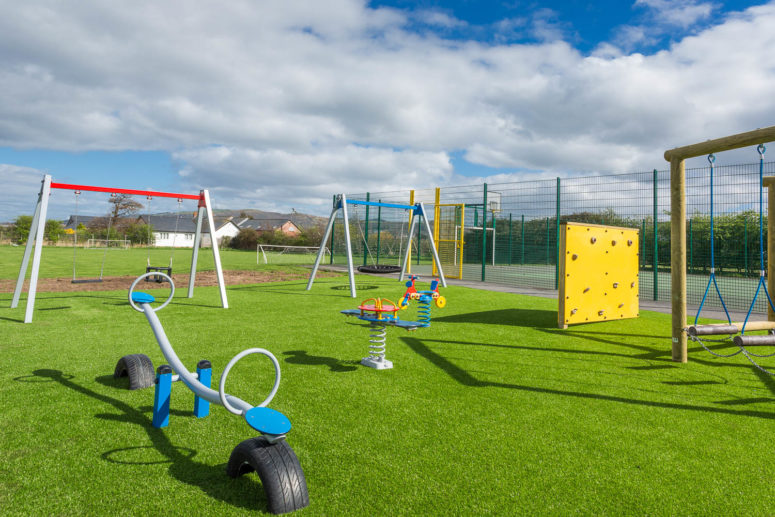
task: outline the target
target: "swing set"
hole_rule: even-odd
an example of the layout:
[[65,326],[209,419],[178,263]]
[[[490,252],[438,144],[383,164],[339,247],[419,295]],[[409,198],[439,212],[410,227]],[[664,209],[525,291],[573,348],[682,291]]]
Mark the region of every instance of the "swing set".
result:
[[[51,176],[47,174],[43,178],[26,245],[10,308],[16,308],[19,303],[31,256],[32,261],[24,323],[32,322],[42,252],[44,231],[51,189],[73,190],[76,194],[76,240],[77,238],[77,208],[78,198],[82,191],[102,192],[113,195],[118,194],[141,195],[179,199],[179,205],[183,199],[198,200],[198,209],[187,297],[192,299],[199,249],[202,242],[202,225],[206,217],[211,232],[215,228],[210,198],[208,190],[202,190],[198,195],[127,189],[59,183],[53,182]],[[210,237],[222,308],[229,308],[218,247],[217,239]],[[77,279],[75,264],[75,244],[74,248],[73,283],[102,282],[104,267],[104,255],[99,277],[91,279]],[[171,272],[172,258],[169,265],[162,268],[150,265],[150,243],[146,269],[146,273],[161,270],[162,273]]]
[[[175,226],[173,234],[173,238],[168,266],[151,266],[151,245],[152,235],[151,212],[151,204],[153,196],[148,194],[147,199],[147,245],[148,252],[146,260],[146,273],[156,272],[165,274],[171,277],[172,273],[173,259],[175,248],[175,243],[177,238],[182,202],[182,198],[177,198],[178,209],[176,213]],[[165,279],[160,275],[147,275],[144,281],[160,283]]]
[[[763,143],[775,141],[775,126],[770,127],[665,151],[665,157],[671,164],[671,269],[672,291],[672,359],[679,362],[688,362],[687,338],[698,342],[708,351],[719,357],[728,357],[742,353],[758,368],[768,373],[772,373],[756,363],[754,357],[771,357],[775,354],[755,354],[745,347],[757,345],[775,346],[775,335],[771,334],[775,327],[775,321],[752,321],[751,316],[757,299],[762,290],[768,302],[770,320],[775,320],[775,307],[769,293],[773,288],[773,283],[768,288],[765,278],[763,212],[763,190],[766,183],[763,177],[763,159],[766,149]],[[713,153],[745,147],[756,144],[759,155],[759,233],[760,269],[759,281],[744,322],[732,322],[719,288],[715,273],[713,177],[715,157]],[[705,292],[692,325],[687,327],[686,297],[686,228],[685,159],[707,154],[710,167],[710,245],[711,270]],[[712,284],[721,302],[728,323],[705,325],[699,325],[698,321]],[[704,345],[706,341],[732,342],[740,349],[728,355],[715,353]],[[773,256],[771,247],[774,221],[771,212],[768,223],[769,228],[768,255]],[[770,335],[746,335],[747,331],[768,330]],[[773,262],[769,261],[769,282],[773,282]],[[773,208],[773,192],[770,188],[770,212]]]
[[[110,234],[113,217],[108,217],[108,224],[106,236],[106,245],[103,252],[99,276],[94,278],[77,278],[77,260],[76,260],[78,244],[78,230],[79,224],[78,220],[79,214],[79,199],[81,194],[81,190],[74,190],[75,200],[75,214],[73,240],[73,273],[71,283],[75,284],[88,283],[101,283],[103,280],[103,276],[106,256],[110,241]],[[111,193],[111,199],[115,197],[116,193]]]
[[[437,275],[441,282],[443,287],[447,287],[438,253],[433,240],[433,233],[427,218],[425,208],[422,202],[412,205],[346,199],[345,194],[339,194],[335,198],[333,207],[306,287],[307,291],[311,289],[325,249],[327,249],[326,244],[331,234],[337,215],[341,212],[344,224],[345,243],[347,258],[350,293],[352,298],[356,298],[356,286],[354,276],[354,269],[350,236],[348,205],[374,206],[380,208],[393,208],[406,210],[412,215],[407,240],[407,245],[403,250],[402,265],[400,271],[399,281],[403,281],[407,268],[411,248],[410,244],[415,231],[420,232],[418,224],[421,216],[431,244],[430,247],[436,269]],[[367,254],[371,254],[364,231],[361,229],[361,235]]]
[[[746,317],[742,323],[732,322],[722,295],[719,289],[715,274],[713,177],[715,157],[713,154],[707,155],[710,166],[710,276],[701,302],[695,317],[694,325],[688,327],[687,331],[690,339],[699,343],[711,354],[723,358],[731,357],[741,353],[755,366],[761,370],[771,375],[775,374],[758,364],[754,357],[763,358],[772,357],[775,353],[767,354],[758,354],[746,349],[746,346],[759,345],[775,345],[775,335],[746,335],[746,330],[775,330],[775,322],[749,322],[756,300],[761,290],[764,294],[771,309],[775,311],[774,306],[765,282],[763,216],[763,159],[766,148],[762,143],[756,147],[759,154],[759,230],[760,274],[755,293]],[[727,324],[698,325],[698,321],[709,292],[713,284],[727,319]],[[721,354],[712,350],[705,345],[704,341],[715,342],[727,342],[731,339],[738,349],[730,354]],[[704,336],[723,336],[727,338],[716,338]]]

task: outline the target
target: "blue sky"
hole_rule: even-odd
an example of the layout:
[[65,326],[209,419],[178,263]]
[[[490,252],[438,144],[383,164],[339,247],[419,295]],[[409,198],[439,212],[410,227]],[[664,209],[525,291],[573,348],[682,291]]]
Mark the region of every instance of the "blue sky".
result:
[[[562,176],[616,173],[667,167],[661,155],[667,148],[771,125],[775,119],[775,6],[772,2],[679,0],[583,1],[429,1],[298,0],[294,2],[235,0],[227,4],[206,0],[136,1],[130,5],[88,1],[66,6],[53,0],[0,1],[0,178],[7,187],[0,194],[0,221],[32,211],[40,178],[44,172],[63,182],[185,192],[210,188],[215,207],[326,213],[332,193],[392,190]],[[64,217],[71,209],[70,198],[52,196],[53,214]],[[719,163],[751,161],[745,153],[719,155]]]

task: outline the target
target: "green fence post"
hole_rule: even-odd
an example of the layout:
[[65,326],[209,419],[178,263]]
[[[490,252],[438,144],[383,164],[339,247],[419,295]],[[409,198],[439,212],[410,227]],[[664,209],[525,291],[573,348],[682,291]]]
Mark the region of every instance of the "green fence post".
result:
[[510,213],[509,216],[509,221],[508,254],[508,265],[511,266],[512,264],[512,213]]
[[[420,264],[421,252],[421,238],[422,228],[419,221],[418,220],[417,233],[417,245],[416,264],[418,265]],[[422,215],[423,218],[426,215]]]
[[554,288],[558,289],[560,253],[560,243],[559,239],[560,233],[560,224],[561,202],[561,181],[558,176],[556,179],[556,204],[555,251],[556,251],[555,256],[556,259],[555,264],[555,279]]
[[658,172],[655,168],[653,171],[653,221],[654,225],[653,244],[654,257],[653,262],[653,300],[658,300],[658,220],[657,222],[658,214]]
[[486,256],[487,244],[486,229],[487,223],[486,219],[487,199],[487,183],[483,183],[483,214],[482,231],[483,229],[482,238],[482,262],[481,281],[485,283],[486,277]]
[[[364,267],[367,263],[368,255],[368,242],[369,220],[369,205],[366,205],[365,210],[365,219],[364,240],[363,244],[364,248],[363,253],[363,263]],[[369,202],[370,200],[370,193],[366,192],[366,201]]]
[[642,219],[641,240],[641,257],[642,255],[641,263],[642,267],[638,269],[646,269],[644,268],[646,261],[646,241],[645,237],[646,229],[646,222],[645,218]]
[[549,250],[549,220],[548,216],[545,220],[545,264],[548,264]]
[[521,265],[525,265],[525,231],[524,214],[522,214],[521,217]]
[[492,215],[493,240],[492,246],[493,250],[493,254],[492,261],[493,265],[497,264],[496,256],[497,252],[497,243],[496,234],[497,230],[496,225],[496,214],[493,210]]
[[747,217],[744,221],[744,272],[745,276],[748,276],[748,232]]
[[689,234],[688,238],[689,244],[689,273],[691,274],[693,271],[693,221],[691,218],[689,221]]
[[[380,256],[381,234],[381,206],[378,206],[378,210],[377,233],[377,244],[376,261],[378,265],[380,262]],[[381,203],[381,199],[377,201]]]

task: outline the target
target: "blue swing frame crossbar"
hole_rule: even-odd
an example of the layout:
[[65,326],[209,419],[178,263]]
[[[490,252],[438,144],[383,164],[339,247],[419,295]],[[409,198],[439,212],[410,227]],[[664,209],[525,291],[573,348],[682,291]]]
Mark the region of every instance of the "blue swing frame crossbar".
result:
[[[345,241],[348,265],[348,272],[351,298],[356,298],[356,290],[349,225],[347,205],[361,205],[394,208],[409,210],[412,214],[408,237],[410,243],[416,228],[419,234],[418,222],[421,216],[431,243],[430,248],[438,271],[438,275],[443,287],[447,287],[441,263],[433,238],[433,233],[422,202],[412,205],[355,200],[348,200],[344,194],[340,194],[335,197],[334,205],[327,224],[307,285],[306,290],[310,291],[326,248],[326,244],[331,234],[337,215],[341,210],[344,226]],[[403,281],[407,268],[411,246],[407,246],[404,252],[401,271],[399,277],[399,281]],[[329,249],[333,250],[333,244]]]
[[359,205],[372,206],[392,208],[396,208],[408,210],[417,210],[419,205],[408,205],[387,203],[367,201],[355,200],[346,200],[346,204]]

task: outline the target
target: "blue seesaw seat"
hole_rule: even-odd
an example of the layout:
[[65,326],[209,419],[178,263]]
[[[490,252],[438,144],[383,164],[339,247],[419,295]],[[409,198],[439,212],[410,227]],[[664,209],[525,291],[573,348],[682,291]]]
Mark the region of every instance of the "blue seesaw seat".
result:
[[136,303],[152,303],[156,300],[152,295],[142,292],[132,292],[132,301]]
[[252,408],[245,413],[246,422],[253,428],[261,433],[273,435],[282,435],[288,433],[291,429],[291,424],[288,418],[280,412],[267,407],[257,407]]
[[340,311],[343,314],[347,316],[355,316],[359,319],[364,321],[382,323],[387,325],[406,329],[410,331],[429,326],[425,322],[402,320],[384,316],[380,319],[370,314],[362,314],[362,311],[358,309],[349,309]]

